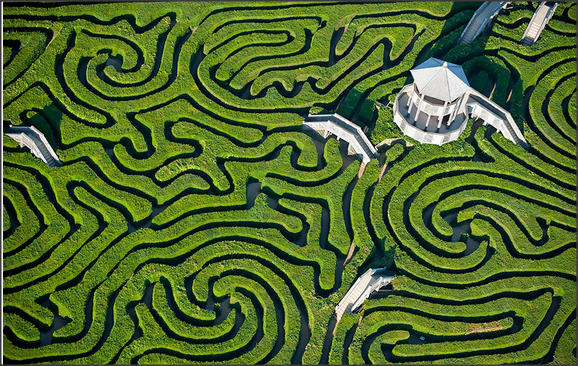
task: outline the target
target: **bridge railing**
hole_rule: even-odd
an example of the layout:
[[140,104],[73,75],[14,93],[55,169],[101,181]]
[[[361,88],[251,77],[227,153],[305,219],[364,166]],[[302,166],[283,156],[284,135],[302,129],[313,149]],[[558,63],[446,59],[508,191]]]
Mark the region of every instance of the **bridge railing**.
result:
[[[386,267],[383,268],[369,269],[357,279],[336,307],[335,312],[338,321],[345,312],[352,312],[359,308],[364,301],[369,297],[371,293],[377,290],[384,285],[390,282],[395,276],[385,276],[381,275],[378,279],[372,282],[371,277],[377,274],[386,272]],[[358,287],[367,281],[365,289],[355,298],[351,297],[357,293],[358,293]]]
[[364,301],[375,291],[376,291],[384,285],[390,282],[394,277],[395,276],[391,276],[387,277],[382,277],[377,281],[374,282],[369,286],[366,289],[358,299],[353,305],[350,310],[352,312],[359,308]]
[[[509,2],[505,1],[500,2],[486,1],[478,8],[466,26],[459,39],[458,44],[462,41],[465,35],[470,29],[476,21],[481,24],[472,38],[472,40],[476,38],[485,28],[493,19],[500,11],[500,10],[506,6]],[[481,22],[479,20],[483,13],[487,11],[490,6],[493,6],[497,8],[492,12],[490,16],[484,16]]]
[[[479,92],[472,88],[470,91],[470,97],[467,104],[471,107],[474,103],[479,105],[481,108],[485,109],[490,113],[495,116],[496,119],[501,120],[503,126],[507,129],[512,138],[513,142],[521,146],[525,149],[528,149],[529,145],[517,125],[510,113],[500,106]],[[499,130],[501,126],[496,126]],[[491,121],[487,121],[493,125]]]

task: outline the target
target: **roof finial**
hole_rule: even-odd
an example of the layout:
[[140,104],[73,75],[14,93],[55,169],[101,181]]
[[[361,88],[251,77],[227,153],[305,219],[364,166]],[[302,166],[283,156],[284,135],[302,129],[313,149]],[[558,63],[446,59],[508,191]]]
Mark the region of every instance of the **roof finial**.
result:
[[444,62],[443,67],[446,68],[447,68],[447,62]]

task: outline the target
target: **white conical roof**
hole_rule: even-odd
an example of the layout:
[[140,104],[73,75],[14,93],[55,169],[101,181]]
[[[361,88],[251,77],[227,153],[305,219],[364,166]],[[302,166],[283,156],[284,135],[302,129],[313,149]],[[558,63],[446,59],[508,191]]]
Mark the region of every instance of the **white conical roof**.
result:
[[465,93],[470,87],[466,76],[461,66],[443,61],[432,57],[415,68],[410,71],[413,77],[418,90],[421,94],[441,100],[451,102]]

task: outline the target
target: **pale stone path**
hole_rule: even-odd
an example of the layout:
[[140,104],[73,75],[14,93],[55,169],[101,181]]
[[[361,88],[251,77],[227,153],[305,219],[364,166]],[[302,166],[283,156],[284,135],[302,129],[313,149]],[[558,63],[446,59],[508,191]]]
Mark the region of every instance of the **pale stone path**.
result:
[[348,263],[352,256],[354,252],[355,246],[353,240],[350,245],[350,247],[347,255],[344,261],[344,265],[346,265]]
[[379,175],[378,180],[379,181],[381,181],[382,178],[388,165],[386,160],[383,166]]
[[357,177],[359,180],[362,176],[364,172],[366,165],[367,164],[361,164],[359,169],[358,172]]

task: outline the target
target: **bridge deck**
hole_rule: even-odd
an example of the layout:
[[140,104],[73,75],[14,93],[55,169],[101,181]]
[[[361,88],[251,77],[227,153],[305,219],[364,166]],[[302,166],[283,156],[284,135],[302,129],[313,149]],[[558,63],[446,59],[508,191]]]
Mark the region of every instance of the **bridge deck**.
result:
[[552,17],[556,8],[558,4],[554,2],[542,2],[538,7],[535,12],[522,38],[521,43],[527,46],[533,45],[537,41],[546,25]]
[[369,295],[383,286],[387,285],[395,276],[390,273],[384,268],[379,268],[377,269],[370,269],[357,279],[356,281],[336,307],[335,312],[337,320],[338,322],[346,312],[352,312],[356,310]]
[[354,124],[341,116],[337,114],[327,114],[323,115],[310,115],[304,120],[303,125],[307,126],[317,131],[326,131],[330,132],[349,143],[351,148],[355,151],[355,153],[360,155],[364,164],[367,164],[371,159],[376,158],[378,154],[375,148],[363,132],[360,127]]

